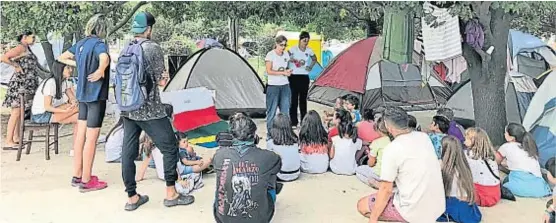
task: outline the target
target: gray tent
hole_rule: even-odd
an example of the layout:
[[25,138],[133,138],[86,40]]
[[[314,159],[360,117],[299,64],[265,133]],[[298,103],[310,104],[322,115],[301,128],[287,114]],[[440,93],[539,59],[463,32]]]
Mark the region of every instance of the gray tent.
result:
[[364,84],[360,85],[363,89],[356,91],[348,91],[340,85],[335,87],[336,80],[340,79],[345,77],[335,77],[339,73],[324,73],[315,83],[311,88],[308,96],[309,100],[328,105],[332,105],[333,101],[337,97],[349,93],[355,95],[361,99],[361,108],[376,108],[382,106],[398,106],[410,111],[415,111],[436,109],[440,105],[445,104],[451,92],[449,88],[438,80],[436,76],[431,75],[427,83],[423,83],[421,74],[418,67],[412,64],[398,64],[385,60],[381,60],[370,67],[367,71],[364,78]]
[[193,54],[169,82],[164,91],[173,91],[183,89],[201,87],[205,87],[215,92],[215,103],[218,114],[224,117],[231,115],[237,112],[244,112],[252,116],[259,117],[264,116],[266,111],[266,107],[263,83],[257,73],[248,63],[245,59],[235,52],[225,48],[209,48],[207,49],[202,49]]

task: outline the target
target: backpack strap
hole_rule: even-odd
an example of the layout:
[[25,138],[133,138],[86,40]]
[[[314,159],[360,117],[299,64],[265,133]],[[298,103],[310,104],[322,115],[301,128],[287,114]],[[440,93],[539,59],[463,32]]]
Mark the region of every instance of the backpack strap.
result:
[[494,177],[498,180],[500,180],[500,179],[494,172],[488,163],[486,159],[484,159],[482,160],[486,163],[485,164],[490,172],[493,176]]

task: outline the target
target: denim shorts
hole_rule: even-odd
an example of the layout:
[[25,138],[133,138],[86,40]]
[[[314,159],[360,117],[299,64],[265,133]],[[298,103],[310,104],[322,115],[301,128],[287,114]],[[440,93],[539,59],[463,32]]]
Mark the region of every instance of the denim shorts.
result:
[[37,114],[33,114],[31,117],[31,121],[35,123],[42,124],[49,123],[51,122],[52,114],[51,112],[43,112],[45,113]]
[[184,164],[184,168],[181,174],[181,175],[185,175],[190,174],[194,172],[193,169],[193,167],[191,166],[185,166]]

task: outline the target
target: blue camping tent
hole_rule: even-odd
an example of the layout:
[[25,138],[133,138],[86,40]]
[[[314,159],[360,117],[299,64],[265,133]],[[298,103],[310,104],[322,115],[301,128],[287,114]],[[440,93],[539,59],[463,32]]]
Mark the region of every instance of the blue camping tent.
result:
[[[539,161],[542,166],[551,158],[556,156],[556,88],[547,84],[543,84],[538,90],[532,100],[523,121],[523,126],[532,133],[538,146],[539,156]],[[556,71],[552,71],[545,79],[545,83],[556,83]]]
[[547,46],[549,46],[545,43],[539,38],[533,35],[521,32],[522,31],[513,30],[513,29],[509,31],[508,42],[510,51],[511,49],[512,58],[514,57],[523,50],[539,48],[540,47]]
[[322,63],[323,67],[326,67],[331,61],[334,57],[333,53],[329,50],[324,50],[322,53]]

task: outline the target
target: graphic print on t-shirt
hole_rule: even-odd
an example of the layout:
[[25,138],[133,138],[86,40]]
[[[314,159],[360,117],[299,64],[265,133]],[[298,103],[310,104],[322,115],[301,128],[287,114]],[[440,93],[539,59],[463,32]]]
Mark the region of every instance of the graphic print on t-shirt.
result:
[[[236,165],[232,164],[231,169],[231,184],[233,192],[230,202],[228,195],[225,190],[224,186],[230,166],[230,159],[224,159],[222,167],[223,171],[220,180],[220,186],[218,189],[218,210],[220,214],[225,214],[233,217],[240,216],[244,218],[253,218],[252,213],[259,207],[257,202],[253,201],[252,196],[252,187],[257,185],[259,182],[259,167],[254,163],[247,161],[241,162]],[[228,209],[226,212],[226,204],[228,204]]]

